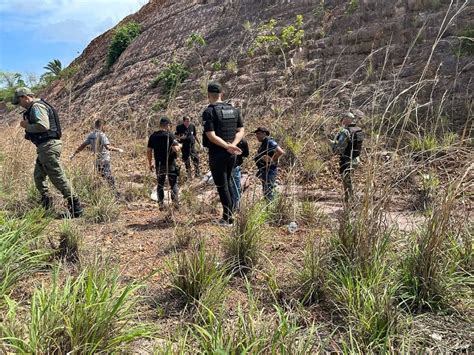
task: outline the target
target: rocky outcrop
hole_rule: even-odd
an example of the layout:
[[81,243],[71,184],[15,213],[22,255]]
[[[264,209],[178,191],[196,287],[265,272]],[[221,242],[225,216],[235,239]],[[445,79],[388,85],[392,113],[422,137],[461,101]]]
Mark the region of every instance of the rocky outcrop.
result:
[[[152,0],[139,11],[123,20],[121,24],[133,19],[142,25],[143,32],[125,51],[110,69],[105,68],[106,56],[113,29],[93,40],[73,64],[80,66],[70,92],[60,82],[44,94],[65,112],[70,112],[70,120],[90,120],[101,117],[125,122],[148,119],[153,113],[150,107],[164,95],[161,87],[151,89],[150,82],[167,64],[174,60],[184,63],[191,69],[191,75],[182,85],[169,110],[172,114],[193,112],[197,118],[206,101],[201,88],[207,77],[222,81],[227,89],[227,96],[241,104],[249,119],[270,115],[271,110],[310,110],[315,108],[332,109],[340,107],[356,106],[373,113],[398,110],[410,101],[428,116],[438,112],[442,101],[442,115],[450,118],[453,125],[459,126],[466,122],[472,99],[473,55],[468,53],[458,54],[460,33],[471,26],[474,10],[472,1],[454,1],[451,5],[445,1],[421,0],[361,0],[355,1],[329,0],[325,2],[301,0],[260,1],[248,0]],[[271,18],[276,18],[283,27],[290,24],[298,13],[304,16],[305,39],[302,47],[286,53],[287,70],[281,54],[258,52],[251,58],[247,53],[254,34],[246,22],[253,24],[252,28]],[[184,44],[192,32],[200,33],[208,44],[198,53]],[[224,69],[218,71],[211,69],[214,62],[222,62]],[[225,70],[225,63],[233,63],[232,70]],[[201,69],[199,54],[205,66],[205,72]],[[406,90],[395,102],[391,99]]]

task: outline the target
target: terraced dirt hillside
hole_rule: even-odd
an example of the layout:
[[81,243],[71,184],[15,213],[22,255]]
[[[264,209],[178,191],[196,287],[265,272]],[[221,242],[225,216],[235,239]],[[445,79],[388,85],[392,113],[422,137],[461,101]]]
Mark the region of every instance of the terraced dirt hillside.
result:
[[[449,124],[460,129],[469,117],[472,107],[472,48],[466,38],[472,29],[474,6],[471,1],[453,1],[402,0],[392,1],[371,0],[351,1],[342,0],[316,1],[299,0],[289,1],[254,1],[250,0],[180,1],[152,0],[138,12],[124,19],[117,27],[133,20],[141,24],[142,32],[110,68],[106,67],[107,53],[115,28],[96,38],[73,63],[79,70],[69,82],[59,81],[43,93],[75,122],[105,117],[120,121],[141,121],[150,116],[154,104],[165,96],[162,85],[152,89],[149,84],[173,60],[183,64],[192,72],[168,106],[168,113],[192,112],[197,118],[206,101],[201,88],[209,77],[221,81],[226,85],[228,95],[242,107],[248,118],[267,116],[284,111],[302,112],[316,107],[330,110],[352,106],[374,114],[399,113],[410,105],[410,113],[420,117],[443,116]],[[258,27],[273,18],[278,21],[274,32],[294,23],[297,14],[303,15],[304,38],[301,45],[284,49],[285,59],[279,51],[256,50],[251,56],[249,51],[258,35]],[[197,49],[185,45],[192,32],[201,35],[207,44]]]

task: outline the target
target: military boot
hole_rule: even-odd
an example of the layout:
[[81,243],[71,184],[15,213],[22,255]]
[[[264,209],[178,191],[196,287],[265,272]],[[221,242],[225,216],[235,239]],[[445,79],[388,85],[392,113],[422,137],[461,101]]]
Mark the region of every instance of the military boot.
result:
[[68,203],[68,210],[71,218],[77,218],[81,216],[82,216],[83,212],[79,199],[77,196],[73,196],[75,197],[69,198],[67,199]]
[[47,211],[48,211],[52,210],[53,206],[53,202],[51,197],[48,195],[42,195],[41,198],[41,204],[43,208]]

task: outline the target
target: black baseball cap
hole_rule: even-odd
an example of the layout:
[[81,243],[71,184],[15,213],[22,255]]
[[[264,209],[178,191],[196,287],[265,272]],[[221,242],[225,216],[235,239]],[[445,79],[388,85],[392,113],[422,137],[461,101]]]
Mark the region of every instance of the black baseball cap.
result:
[[267,134],[265,135],[270,135],[270,131],[267,128],[263,127],[259,127],[254,131],[252,132],[254,133],[261,132]]
[[160,125],[171,124],[171,120],[168,117],[164,116],[160,118]]
[[211,93],[222,93],[222,87],[219,83],[215,82],[210,82],[208,85],[208,92]]

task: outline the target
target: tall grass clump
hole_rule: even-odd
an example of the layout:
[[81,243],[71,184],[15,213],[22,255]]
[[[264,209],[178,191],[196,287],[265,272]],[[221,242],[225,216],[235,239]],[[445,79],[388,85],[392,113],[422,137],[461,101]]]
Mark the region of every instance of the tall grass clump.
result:
[[324,347],[324,343],[318,336],[317,328],[312,324],[308,323],[301,319],[299,314],[289,309],[285,309],[274,304],[273,309],[258,308],[258,302],[248,281],[246,279],[247,297],[246,307],[239,303],[237,309],[236,319],[230,320],[223,320],[217,315],[209,311],[202,315],[207,320],[201,324],[194,324],[189,327],[188,336],[190,337],[193,349],[201,353],[212,354],[306,354],[320,350]]
[[401,263],[401,282],[400,297],[404,305],[413,311],[430,310],[440,310],[449,306],[456,298],[454,290],[458,288],[460,280],[457,276],[458,262],[460,258],[453,253],[451,233],[452,229],[451,216],[455,202],[455,191],[450,187],[433,209],[425,226],[415,232],[411,241],[408,253]]
[[70,219],[64,219],[61,224],[60,227],[59,243],[57,256],[61,259],[63,259],[69,262],[75,262],[79,261],[79,251],[82,241],[82,236],[77,228]]
[[282,193],[278,193],[274,199],[270,204],[268,210],[269,208],[269,213],[268,217],[271,221],[273,223],[279,226],[286,224],[294,220],[295,214],[295,208],[294,203],[295,201],[287,196],[283,195]]
[[117,219],[120,212],[118,203],[115,195],[113,191],[107,186],[101,183],[95,190],[91,191],[89,197],[86,201],[89,204],[85,210],[85,214],[84,216],[86,220],[94,223],[111,222]]
[[181,253],[176,256],[169,266],[171,273],[171,283],[172,287],[178,290],[187,306],[191,306],[199,314],[204,308],[216,313],[220,313],[226,294],[226,288],[229,280],[229,276],[225,275],[225,271],[220,267],[216,257],[206,251],[205,244],[201,242],[190,251]]
[[327,288],[328,298],[336,307],[345,320],[346,330],[346,336],[357,338],[357,344],[364,352],[383,351],[388,346],[396,324],[396,315],[393,300],[397,287],[389,267],[388,255],[391,236],[391,231],[386,225],[383,213],[384,199],[376,196],[373,186],[369,181],[361,203],[347,206],[340,221],[339,231],[332,241],[332,264],[328,273]]
[[21,219],[9,218],[4,214],[0,214],[0,300],[9,293],[18,281],[47,266],[49,257],[51,253],[42,246],[44,239],[43,232],[49,221],[44,218],[44,213],[40,208],[31,212]]
[[134,284],[130,284],[124,287],[120,285],[118,274],[105,268],[98,269],[98,266],[90,266],[75,277],[68,276],[62,282],[57,272],[53,275],[52,284],[48,286],[44,285],[35,291],[31,299],[30,313],[28,324],[19,332],[17,327],[10,327],[15,317],[15,312],[10,312],[10,321],[0,327],[0,332],[3,337],[3,341],[10,350],[20,353],[61,354],[72,353],[84,354],[121,352],[127,350],[126,345],[137,339],[150,336],[151,332],[148,326],[134,324],[137,316],[135,309],[138,300],[136,293],[140,286]]
[[312,238],[307,241],[304,252],[303,263],[298,269],[297,273],[302,293],[302,302],[305,304],[311,304],[320,301],[323,295],[323,292],[326,280],[329,263],[329,255],[323,248],[321,241],[317,241]]
[[224,241],[224,251],[227,264],[232,273],[243,273],[252,270],[257,264],[262,252],[262,245],[265,229],[263,225],[268,219],[268,212],[263,203],[257,203],[252,205],[243,205],[238,215],[236,216],[233,229],[229,235],[226,235]]

